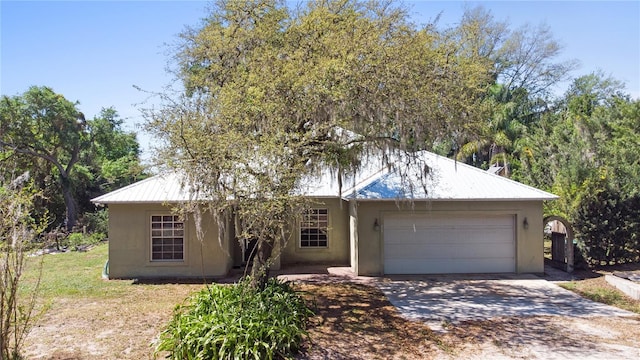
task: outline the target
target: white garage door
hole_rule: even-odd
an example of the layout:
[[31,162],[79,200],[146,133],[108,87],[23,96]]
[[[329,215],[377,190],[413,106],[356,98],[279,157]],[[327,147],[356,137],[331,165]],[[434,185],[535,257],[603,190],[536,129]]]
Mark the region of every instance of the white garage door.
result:
[[398,214],[384,217],[384,274],[426,274],[449,273],[486,273],[515,272],[515,235],[513,215],[482,216],[429,214],[421,215]]

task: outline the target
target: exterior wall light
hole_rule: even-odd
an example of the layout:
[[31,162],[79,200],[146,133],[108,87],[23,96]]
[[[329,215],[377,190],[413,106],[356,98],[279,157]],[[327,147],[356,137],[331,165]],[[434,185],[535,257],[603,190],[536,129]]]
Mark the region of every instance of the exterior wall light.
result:
[[524,229],[528,229],[529,225],[527,218],[525,217],[523,221],[523,227]]
[[380,229],[380,225],[378,219],[379,218],[375,218],[375,220],[373,226],[374,231],[379,231]]

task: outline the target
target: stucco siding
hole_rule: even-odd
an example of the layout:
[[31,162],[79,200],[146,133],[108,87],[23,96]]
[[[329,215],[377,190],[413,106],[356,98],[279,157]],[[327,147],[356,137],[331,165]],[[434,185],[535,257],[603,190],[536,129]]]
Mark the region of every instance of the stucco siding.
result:
[[209,277],[224,276],[231,267],[230,248],[230,243],[226,239],[221,246],[218,237],[218,228],[211,216],[206,216],[203,220],[205,241],[201,244],[197,239],[193,218],[185,221],[184,257],[183,261],[151,261],[150,219],[152,215],[171,215],[171,207],[157,204],[109,204],[109,277],[113,279],[122,278],[138,278],[187,277],[194,278],[204,276]]
[[300,242],[300,231],[299,224],[294,224],[291,238],[282,249],[281,265],[302,264],[323,264],[342,265],[347,266],[350,261],[349,220],[349,205],[346,201],[336,198],[325,198],[323,199],[315,199],[318,204],[313,206],[315,208],[324,208],[328,209],[329,220],[328,241],[327,247],[311,248],[302,248]]
[[[397,203],[393,201],[359,201],[351,213],[352,219],[357,212],[357,241],[352,241],[353,246],[357,249],[357,257],[353,258],[352,268],[360,275],[384,275],[383,246],[384,237],[383,228],[385,215],[401,212],[408,212],[414,214],[427,214],[436,212],[440,214],[453,216],[487,214],[501,215],[510,214],[515,216],[516,268],[517,273],[540,273],[544,272],[542,218],[542,201],[428,201],[416,202],[411,205],[407,203]],[[527,225],[523,225],[526,217]],[[379,226],[374,226],[377,220]]]

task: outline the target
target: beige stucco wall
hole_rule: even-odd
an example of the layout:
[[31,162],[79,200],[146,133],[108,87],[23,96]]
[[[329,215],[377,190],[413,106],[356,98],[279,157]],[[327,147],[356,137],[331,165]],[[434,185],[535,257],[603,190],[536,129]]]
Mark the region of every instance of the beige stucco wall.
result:
[[[351,222],[357,225],[358,232],[350,235],[351,247],[357,249],[357,253],[351,255],[351,268],[359,275],[384,275],[383,262],[383,240],[384,218],[386,214],[395,213],[402,211],[407,212],[423,213],[436,212],[453,216],[463,214],[514,214],[516,223],[516,272],[521,273],[542,273],[544,269],[543,246],[542,201],[524,201],[514,202],[492,201],[448,201],[416,202],[412,205],[407,203],[397,203],[393,201],[351,201],[350,213]],[[378,218],[379,230],[374,229],[374,223]],[[523,222],[526,217],[528,225],[525,230]]]
[[349,211],[347,202],[337,198],[323,198],[314,200],[318,202],[312,206],[315,208],[327,208],[329,216],[329,235],[328,246],[325,248],[300,248],[300,235],[299,224],[294,224],[291,239],[286,243],[282,249],[282,254],[280,259],[282,265],[301,264],[319,264],[348,265],[350,260],[349,225]]
[[210,216],[205,216],[203,220],[205,240],[202,245],[196,238],[195,226],[192,219],[187,219],[185,229],[184,261],[174,262],[151,261],[150,219],[151,215],[166,215],[171,214],[171,207],[158,204],[109,204],[109,276],[113,279],[119,278],[184,277],[202,277],[204,272],[204,276],[211,277],[226,275],[231,266],[230,248],[228,240],[223,243],[224,249],[219,245],[217,225]]
[[[412,206],[392,201],[344,201],[340,199],[317,199],[319,203],[316,207],[326,207],[329,211],[329,244],[327,248],[300,248],[298,224],[293,225],[292,238],[284,245],[279,261],[282,265],[301,264],[315,264],[350,265],[358,275],[384,275],[383,262],[384,219],[387,214],[401,212],[412,212],[421,213],[437,212],[454,216],[458,214],[508,214],[516,216],[516,268],[518,273],[540,273],[544,271],[542,232],[542,201],[504,202],[479,201],[475,202],[416,202]],[[195,235],[194,221],[187,219],[185,233],[185,259],[181,262],[166,262],[150,261],[150,215],[171,214],[170,207],[157,204],[110,204],[109,209],[109,248],[110,278],[191,277],[201,277],[204,264],[204,276],[212,277],[225,275],[231,267],[234,241],[226,239],[221,247],[218,241],[218,229],[212,218],[205,218],[205,242],[201,245]],[[523,225],[523,218],[527,218],[528,226],[526,230]],[[379,230],[373,229],[378,218]],[[279,263],[273,268],[279,268]]]

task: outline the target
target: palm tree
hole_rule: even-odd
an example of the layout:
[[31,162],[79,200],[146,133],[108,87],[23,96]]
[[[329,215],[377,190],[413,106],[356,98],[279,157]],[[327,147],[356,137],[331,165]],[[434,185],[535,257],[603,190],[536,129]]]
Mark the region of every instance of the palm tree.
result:
[[526,133],[529,126],[538,118],[535,108],[535,104],[529,99],[527,91],[522,88],[511,90],[501,84],[495,84],[490,89],[489,94],[484,103],[490,110],[490,115],[485,125],[481,128],[477,138],[471,139],[463,144],[456,156],[459,161],[463,161],[478,166],[498,165],[505,167],[505,176],[509,176],[511,172],[510,168],[514,157],[514,152],[517,147],[517,143]]

